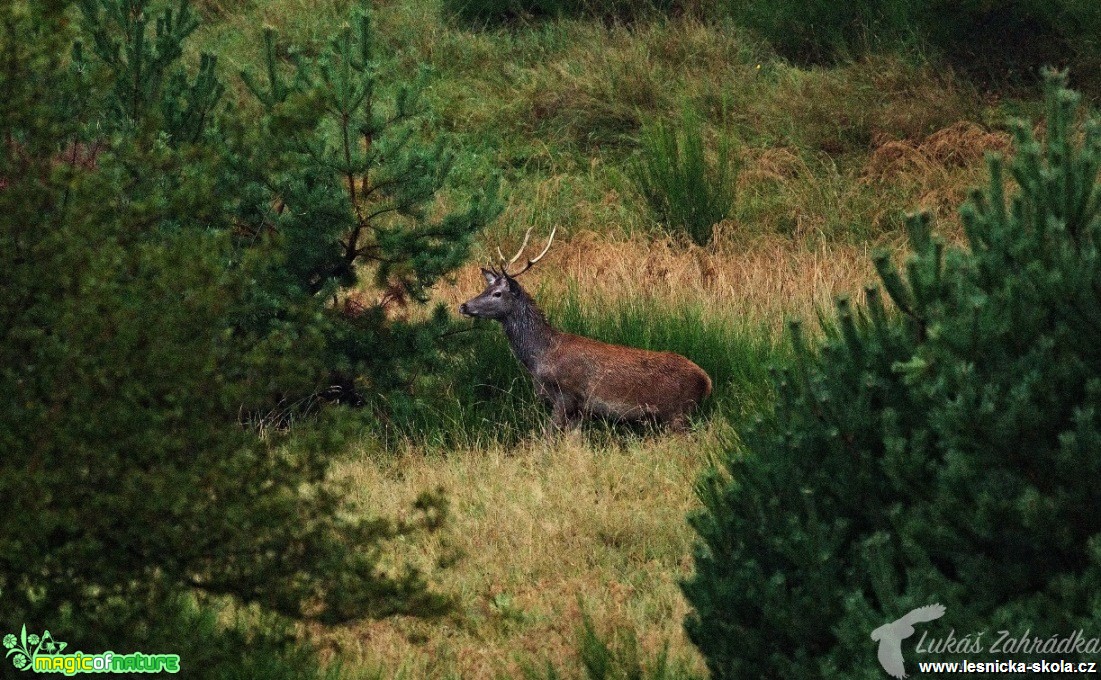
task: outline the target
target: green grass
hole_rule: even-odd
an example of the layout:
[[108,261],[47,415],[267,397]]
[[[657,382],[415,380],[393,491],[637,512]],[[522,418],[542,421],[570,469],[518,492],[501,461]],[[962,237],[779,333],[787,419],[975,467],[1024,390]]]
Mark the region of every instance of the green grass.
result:
[[444,11],[473,26],[499,24],[512,21],[565,16],[579,16],[614,21],[628,22],[644,18],[692,11],[699,4],[691,0],[443,0]]
[[[690,358],[708,373],[715,387],[695,418],[700,424],[717,418],[733,424],[758,411],[768,402],[771,389],[769,367],[787,362],[789,354],[785,343],[776,341],[768,330],[705,312],[700,305],[666,308],[644,298],[633,298],[610,307],[597,300],[583,300],[575,289],[561,300],[552,300],[546,306],[549,319],[556,328],[611,343],[653,350],[672,351]],[[455,357],[448,374],[431,378],[432,387],[421,390],[422,395],[409,410],[394,417],[387,425],[387,438],[393,443],[404,440],[432,447],[451,448],[514,443],[539,435],[550,410],[535,396],[531,379],[517,362],[498,323],[479,320],[469,331],[468,348]],[[591,426],[597,433],[606,431],[606,424]]]
[[641,158],[633,168],[632,174],[656,217],[673,233],[683,233],[700,246],[711,242],[714,225],[732,215],[735,208],[735,188],[737,184],[737,160],[730,137],[719,139],[714,159],[707,155],[702,123],[693,112],[685,112],[678,129],[671,124],[661,121],[643,130]]
[[[948,72],[910,61],[882,57],[830,69],[804,69],[787,64],[759,39],[729,22],[704,23],[690,19],[645,21],[628,26],[565,18],[495,30],[471,30],[448,21],[437,4],[392,0],[376,3],[373,17],[382,43],[377,52],[382,72],[394,81],[411,78],[422,64],[432,69],[425,100],[433,113],[420,131],[426,137],[445,135],[458,160],[453,176],[458,196],[484,185],[490,173],[502,174],[509,211],[487,235],[491,243],[500,233],[534,223],[557,224],[567,232],[648,231],[656,226],[643,197],[629,178],[648,129],[677,129],[684,109],[699,111],[705,156],[715,158],[721,139],[738,139],[742,171],[736,183],[748,202],[736,213],[741,233],[807,234],[796,223],[831,221],[826,233],[843,238],[851,230],[859,241],[895,231],[899,221],[882,216],[910,211],[923,195],[916,190],[866,190],[861,180],[870,155],[886,140],[918,140],[961,119],[999,127],[1005,124],[1006,111]],[[247,106],[237,72],[259,69],[261,27],[269,24],[300,51],[315,51],[342,19],[347,0],[254,0],[233,4],[226,0],[205,0],[227,8],[211,12],[189,49],[193,60],[201,50],[216,52],[232,106]],[[801,167],[775,175],[767,156],[779,152],[799,159]],[[771,172],[773,181],[761,183],[752,179]]]

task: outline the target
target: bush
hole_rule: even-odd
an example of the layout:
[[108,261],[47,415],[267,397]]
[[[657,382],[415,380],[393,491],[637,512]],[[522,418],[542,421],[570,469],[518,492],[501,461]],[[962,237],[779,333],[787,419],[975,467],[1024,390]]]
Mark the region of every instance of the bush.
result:
[[470,0],[444,0],[443,7],[446,12],[466,22],[482,24],[496,24],[521,19],[573,16],[583,16],[599,18],[611,21],[631,21],[650,14],[674,14],[692,10],[698,4],[693,0]]
[[371,405],[383,411],[417,391],[416,378],[441,369],[441,339],[454,331],[453,320],[441,305],[425,319],[410,322],[388,318],[388,305],[426,304],[429,288],[467,260],[473,236],[500,213],[496,181],[449,212],[435,208],[436,197],[447,182],[455,160],[444,135],[427,144],[420,129],[427,114],[420,98],[426,75],[395,87],[381,80],[374,57],[375,38],[369,13],[360,5],[316,58],[305,58],[291,46],[281,44],[273,29],[264,31],[265,67],[263,78],[242,72],[242,80],[264,110],[258,125],[247,127],[227,139],[242,198],[235,208],[237,243],[244,250],[269,239],[278,256],[267,258],[269,269],[254,321],[264,324],[276,323],[286,308],[301,304],[334,301],[367,276],[378,295],[373,299],[363,295],[342,304],[325,304],[329,325],[324,359],[334,378],[329,394],[349,403]]
[[1101,57],[1101,6],[1089,0],[998,0],[994,2],[979,0],[919,2],[912,0],[864,0],[841,4],[828,0],[763,2],[759,0],[728,0],[726,8],[735,21],[760,33],[782,56],[801,64],[828,64],[878,51],[907,53],[926,52],[945,59],[957,70],[991,83],[1033,83],[1043,66],[1069,66],[1092,87],[1099,85],[1093,75]]
[[[973,195],[962,211],[969,249],[947,248],[930,234],[927,218],[909,221],[914,254],[902,274],[883,253],[876,258],[880,279],[899,311],[889,313],[875,288],[868,288],[864,307],[843,300],[817,352],[809,350],[795,326],[796,366],[780,372],[776,413],[743,432],[746,454],[730,454],[725,477],[713,473],[700,488],[705,510],[691,519],[700,537],[695,574],[683,589],[695,610],[686,623],[689,635],[705,656],[713,678],[776,677],[882,678],[870,632],[918,607],[940,602],[948,609],[943,621],[922,625],[937,638],[1002,630],[1043,637],[1097,629],[1101,619],[1095,595],[1101,572],[1101,518],[1087,510],[1101,501],[1101,343],[1101,185],[1101,124],[1093,120],[1081,137],[1074,129],[1077,97],[1050,78],[1046,141],[1039,145],[1026,124],[1016,126],[1017,154],[1010,168],[1018,190],[1007,204],[1001,160],[992,158],[988,188]],[[904,658],[913,671],[917,636],[903,643]],[[961,655],[947,653],[934,660],[958,660]]]
[[327,45],[306,55],[268,29],[262,35],[263,76],[241,72],[243,88],[254,99],[241,103],[245,116],[223,105],[215,55],[203,55],[194,79],[186,75],[180,61],[186,42],[200,24],[187,3],[159,15],[156,42],[151,38],[152,0],[81,0],[83,37],[90,47],[81,67],[111,87],[95,92],[88,112],[98,129],[113,132],[145,149],[159,142],[192,155],[212,186],[213,201],[188,207],[196,214],[169,219],[181,225],[216,228],[231,234],[234,261],[255,262],[256,270],[247,308],[240,311],[237,322],[251,333],[283,332],[306,316],[322,317],[309,327],[323,336],[316,356],[324,368],[305,390],[268,393],[271,402],[308,402],[317,392],[342,402],[382,408],[416,391],[415,379],[439,368],[440,338],[453,331],[453,320],[440,308],[415,323],[389,319],[389,306],[425,304],[429,287],[465,262],[474,235],[500,212],[495,181],[473,196],[458,197],[460,208],[446,211],[436,206],[437,195],[446,186],[455,161],[444,135],[425,141],[424,72],[407,82],[389,83],[380,77],[374,54],[375,37],[366,4],[357,4]]
[[656,218],[670,231],[684,233],[698,245],[710,243],[714,225],[730,216],[734,209],[737,168],[732,142],[725,137],[720,140],[715,160],[707,158],[702,122],[696,115],[686,114],[680,132],[667,123],[660,122],[643,130],[642,154],[631,170],[635,180]]

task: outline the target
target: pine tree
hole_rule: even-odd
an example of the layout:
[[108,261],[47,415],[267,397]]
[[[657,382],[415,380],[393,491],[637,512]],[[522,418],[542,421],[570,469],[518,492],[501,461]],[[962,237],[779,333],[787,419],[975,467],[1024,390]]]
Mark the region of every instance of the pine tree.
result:
[[[436,493],[421,497],[411,520],[357,519],[330,478],[331,465],[342,445],[339,411],[328,412],[287,432],[273,431],[262,438],[242,423],[242,415],[266,408],[271,394],[302,394],[318,389],[351,330],[342,330],[328,298],[338,285],[325,257],[309,273],[297,266],[324,241],[339,247],[334,231],[308,235],[303,213],[324,227],[330,213],[347,221],[354,212],[336,171],[286,151],[280,163],[298,162],[265,184],[286,187],[286,202],[299,201],[294,218],[265,207],[277,194],[258,191],[269,167],[235,149],[232,135],[249,124],[217,104],[222,93],[209,55],[192,75],[180,64],[181,43],[195,27],[185,5],[155,14],[147,0],[90,0],[80,3],[85,21],[74,28],[69,2],[18,0],[0,5],[0,283],[0,397],[0,497],[6,501],[0,531],[0,626],[64,631],[89,649],[130,650],[165,640],[219,663],[238,664],[240,649],[216,655],[193,638],[219,628],[188,608],[229,600],[275,616],[332,622],[397,613],[436,615],[449,604],[414,570],[382,571],[380,553],[385,542],[439,526],[447,506]],[[383,230],[378,251],[392,258],[387,280],[406,281],[415,293],[463,256],[472,220],[445,217],[441,232],[456,237],[446,248],[413,228]],[[284,232],[250,241],[243,236],[249,208]],[[441,178],[437,169],[399,194],[403,212]],[[435,351],[428,341],[414,348],[387,346],[394,364]],[[379,334],[390,332],[384,316],[370,316]],[[425,167],[411,161],[402,167],[413,173]],[[257,641],[251,634],[226,638]]]
[[[1101,472],[1101,270],[1097,250],[1101,231],[1101,124],[1090,120],[1080,133],[1075,125],[1078,97],[1064,88],[1062,77],[1048,76],[1047,129],[1041,144],[1023,122],[1015,127],[1016,151],[1009,174],[1017,190],[1007,199],[1002,159],[990,158],[990,182],[962,208],[968,248],[948,248],[932,234],[927,217],[909,219],[912,256],[902,271],[883,253],[874,262],[895,309],[887,309],[876,287],[866,289],[866,305],[840,300],[836,318],[814,350],[793,327],[797,362],[778,375],[776,412],[743,433],[746,452],[728,457],[725,474],[712,474],[701,487],[705,510],[691,519],[700,538],[695,575],[683,587],[695,610],[686,623],[689,635],[705,655],[713,678],[776,677],[882,678],[870,632],[920,606],[941,602],[948,609],[943,621],[927,624],[940,637],[985,631],[987,647],[999,629],[1045,637],[1099,629],[1101,609],[1095,595],[1101,572],[1101,519],[1093,510],[1101,499],[1096,480]],[[914,637],[902,645],[910,673],[916,660]],[[979,654],[943,654],[925,660],[983,659]]]
[[[345,377],[341,397],[358,401],[380,395],[391,401],[405,393],[414,375],[439,369],[439,339],[454,329],[442,307],[426,321],[413,324],[386,319],[386,304],[426,303],[429,288],[468,258],[472,237],[500,212],[495,183],[470,199],[466,208],[437,215],[432,203],[444,187],[455,161],[441,135],[430,145],[419,139],[426,112],[420,97],[428,74],[422,72],[412,84],[401,84],[389,98],[374,55],[375,39],[367,7],[362,4],[316,58],[307,58],[280,43],[273,29],[263,31],[265,74],[261,79],[243,71],[242,79],[265,111],[259,128],[238,147],[258,150],[249,160],[253,174],[240,209],[238,230],[247,239],[274,230],[283,253],[273,274],[289,297],[308,295],[330,300],[339,289],[354,287],[361,276],[369,276],[380,295],[376,301],[358,305],[352,313],[332,314],[331,363],[337,375]],[[283,76],[279,54],[291,54],[291,75]]]

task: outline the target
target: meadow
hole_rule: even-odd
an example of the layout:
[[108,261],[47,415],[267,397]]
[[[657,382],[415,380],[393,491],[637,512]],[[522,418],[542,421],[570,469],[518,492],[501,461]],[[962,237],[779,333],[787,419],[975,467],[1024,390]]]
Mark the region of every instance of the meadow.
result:
[[[857,296],[874,277],[870,253],[880,247],[902,256],[902,220],[909,211],[928,210],[949,240],[961,237],[956,208],[984,174],[983,154],[1008,149],[1007,122],[1014,116],[1035,113],[1039,94],[992,93],[938,65],[899,55],[874,55],[832,66],[798,66],[777,56],[766,42],[728,20],[656,16],[627,24],[583,18],[534,19],[498,27],[471,26],[446,14],[437,2],[379,0],[372,5],[381,70],[401,78],[428,67],[426,138],[443,133],[458,159],[456,189],[477,188],[494,171],[502,175],[505,213],[480,236],[476,257],[452,281],[433,290],[433,301],[451,308],[482,291],[478,265],[515,248],[529,227],[536,243],[557,225],[559,237],[547,257],[523,281],[558,327],[611,342],[683,353],[708,371],[715,384],[714,396],[685,435],[592,426],[551,444],[541,440],[541,423],[546,416],[495,324],[471,322],[463,350],[415,408],[359,439],[337,471],[364,513],[400,514],[422,489],[443,488],[452,516],[443,531],[424,541],[397,543],[394,553],[432,569],[434,586],[456,599],[454,611],[438,619],[394,618],[309,631],[345,677],[480,678],[582,674],[585,621],[614,649],[635,649],[647,664],[666,658],[669,677],[703,675],[704,663],[681,629],[687,606],[677,582],[691,573],[694,536],[684,517],[698,507],[694,484],[718,457],[738,447],[737,427],[770,406],[770,367],[788,360],[784,321],[802,318],[810,328],[841,293]],[[651,213],[631,173],[647,126],[681,120],[698,115],[709,155],[727,142],[735,159],[734,206],[704,247],[668,229]],[[205,22],[188,49],[216,51],[224,73],[259,68],[259,27],[270,26],[301,50],[312,50],[346,16],[346,0],[198,0]],[[231,78],[229,97],[247,107],[240,81]],[[423,308],[396,306],[394,316],[426,314]]]

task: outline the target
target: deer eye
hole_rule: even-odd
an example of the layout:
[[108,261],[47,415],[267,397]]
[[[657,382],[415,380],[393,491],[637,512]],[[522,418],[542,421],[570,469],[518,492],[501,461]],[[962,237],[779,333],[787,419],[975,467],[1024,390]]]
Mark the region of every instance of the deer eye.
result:
[[502,293],[498,291],[498,292],[493,293],[493,297],[498,298],[502,296]]

